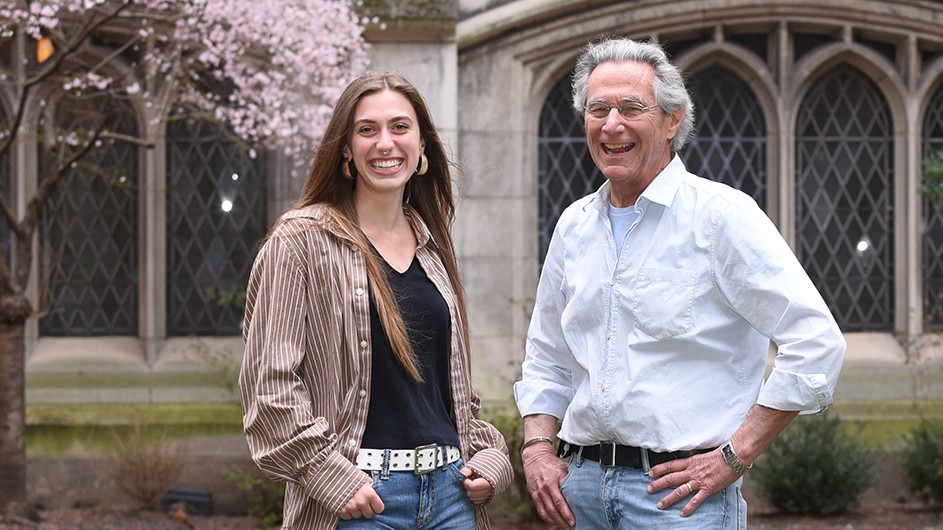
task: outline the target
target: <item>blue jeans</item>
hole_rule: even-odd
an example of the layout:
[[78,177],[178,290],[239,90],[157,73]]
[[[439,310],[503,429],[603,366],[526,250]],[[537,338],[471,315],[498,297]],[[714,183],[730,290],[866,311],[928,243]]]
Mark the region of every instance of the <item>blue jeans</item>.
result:
[[475,511],[463,484],[465,478],[459,470],[464,466],[461,459],[454,463],[443,466],[427,474],[417,475],[412,472],[393,471],[384,476],[381,471],[369,471],[376,491],[384,504],[384,510],[370,519],[356,519],[339,522],[338,529],[350,530],[361,529],[387,529],[394,530],[416,529],[469,530],[475,528]]
[[690,496],[663,510],[659,510],[656,505],[659,500],[671,492],[670,488],[650,495],[646,489],[652,480],[647,474],[647,470],[624,467],[603,468],[596,462],[574,456],[569,465],[569,472],[562,485],[562,492],[576,519],[576,530],[623,530],[654,529],[687,530],[740,530],[746,528],[746,503],[740,493],[742,478],[724,490],[713,495],[703,502],[694,513],[687,517],[680,517],[680,510],[690,500]]

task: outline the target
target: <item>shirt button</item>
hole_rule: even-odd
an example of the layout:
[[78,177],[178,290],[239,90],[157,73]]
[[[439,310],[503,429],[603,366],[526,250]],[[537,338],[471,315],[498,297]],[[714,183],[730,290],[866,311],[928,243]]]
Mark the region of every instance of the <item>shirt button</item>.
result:
[[355,289],[355,291],[358,296],[361,295],[363,295],[364,291],[363,288],[359,287]]
[[360,345],[362,348],[366,348],[367,346],[367,341],[363,340],[361,342],[360,340]]
[[606,335],[606,339],[609,340],[611,340],[612,336],[612,332],[611,331],[607,331]]
[[365,397],[367,393],[366,392],[365,390],[361,389],[359,392],[359,396],[361,397]]
[[610,278],[608,283],[611,287],[612,286],[615,284],[615,280],[612,278]]
[[352,447],[356,445],[356,440],[352,439],[348,441],[348,445]]

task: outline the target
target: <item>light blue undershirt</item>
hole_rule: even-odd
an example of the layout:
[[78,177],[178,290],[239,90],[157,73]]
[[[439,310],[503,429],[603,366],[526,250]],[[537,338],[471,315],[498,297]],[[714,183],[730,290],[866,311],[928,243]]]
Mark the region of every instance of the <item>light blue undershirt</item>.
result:
[[618,208],[609,203],[608,215],[614,240],[616,244],[617,254],[617,258],[621,253],[621,249],[628,231],[639,215],[635,205],[634,204],[623,208]]

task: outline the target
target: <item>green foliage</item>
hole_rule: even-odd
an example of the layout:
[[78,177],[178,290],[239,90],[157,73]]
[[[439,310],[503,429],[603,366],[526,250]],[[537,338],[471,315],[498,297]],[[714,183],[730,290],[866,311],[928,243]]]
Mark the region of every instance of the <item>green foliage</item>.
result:
[[912,429],[904,438],[904,446],[901,452],[906,476],[911,490],[917,497],[931,504],[938,504],[943,503],[943,420],[924,420]]
[[247,502],[247,512],[249,516],[258,518],[265,526],[278,526],[282,524],[284,496],[284,484],[274,482],[262,476],[257,472],[252,472],[240,467],[232,467],[225,472],[225,476],[243,493]]
[[246,291],[242,289],[227,290],[213,286],[204,287],[204,293],[207,299],[215,304],[220,308],[225,309],[229,308],[241,311],[245,309],[246,299]]
[[943,205],[943,149],[930,153],[923,161],[923,182],[921,191],[923,195],[938,205]]
[[238,394],[238,380],[240,368],[240,362],[233,357],[232,352],[227,349],[213,348],[203,339],[192,335],[185,357],[189,359],[194,359],[211,369],[219,384],[234,396]]
[[804,416],[792,422],[768,448],[763,459],[756,464],[754,474],[764,494],[773,506],[784,513],[823,515],[845,512],[874,481],[872,452],[844,430],[838,417],[824,415]]
[[516,407],[513,404],[486,408],[482,413],[481,417],[493,425],[504,435],[510,454],[510,458],[514,473],[514,480],[507,491],[497,498],[494,502],[494,506],[497,511],[515,516],[524,521],[538,521],[539,517],[527,490],[520,453],[520,447],[523,442],[523,421]]

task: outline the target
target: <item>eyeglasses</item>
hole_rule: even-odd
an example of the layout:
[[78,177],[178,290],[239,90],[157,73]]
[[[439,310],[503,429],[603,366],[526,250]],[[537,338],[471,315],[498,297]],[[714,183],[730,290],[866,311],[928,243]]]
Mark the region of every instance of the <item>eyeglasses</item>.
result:
[[625,119],[631,121],[639,119],[645,114],[657,108],[657,105],[647,106],[637,102],[631,102],[616,106],[612,106],[602,102],[594,102],[584,107],[585,113],[594,119],[601,120],[607,119],[612,109],[617,109],[620,115]]

